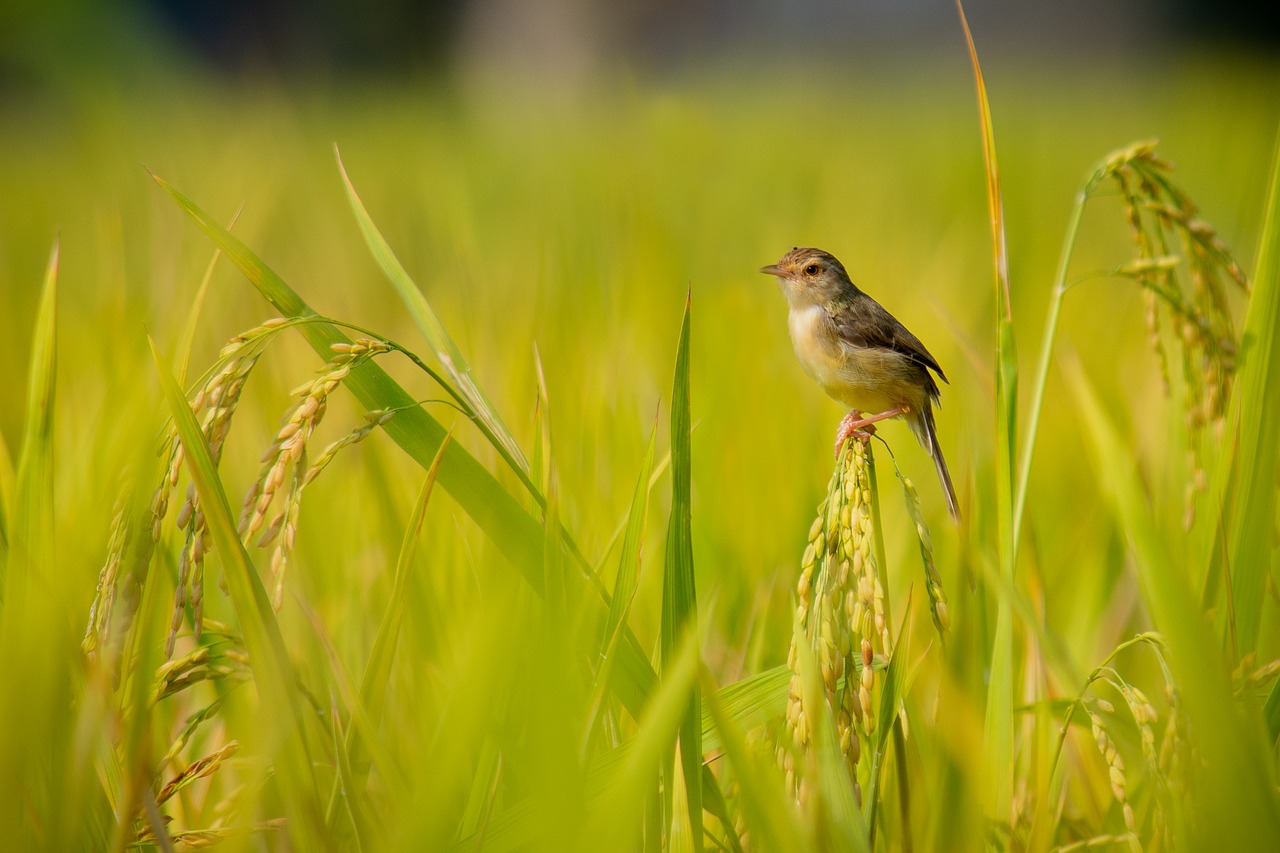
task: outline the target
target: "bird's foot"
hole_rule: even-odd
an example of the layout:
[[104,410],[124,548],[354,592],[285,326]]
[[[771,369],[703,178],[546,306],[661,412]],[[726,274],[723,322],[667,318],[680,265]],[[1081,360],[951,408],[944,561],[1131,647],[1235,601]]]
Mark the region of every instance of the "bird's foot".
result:
[[841,420],[837,433],[835,447],[835,454],[838,460],[842,446],[847,439],[852,436],[868,441],[876,433],[875,423],[886,419],[903,415],[910,411],[909,407],[901,406],[871,416],[863,417],[857,410],[853,410]]
[[859,411],[853,410],[843,418],[838,428],[835,443],[835,455],[838,460],[843,444],[852,436],[868,441],[875,432],[874,423],[864,422]]

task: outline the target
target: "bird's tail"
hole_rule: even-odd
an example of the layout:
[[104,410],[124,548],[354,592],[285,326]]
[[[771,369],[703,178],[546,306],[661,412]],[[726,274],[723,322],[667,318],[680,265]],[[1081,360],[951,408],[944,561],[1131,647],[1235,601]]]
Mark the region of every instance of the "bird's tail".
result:
[[960,517],[957,498],[948,469],[937,437],[936,428],[931,406],[927,401],[919,413],[919,417],[910,423],[917,438],[933,459],[946,499],[949,511],[954,521],[959,521]]

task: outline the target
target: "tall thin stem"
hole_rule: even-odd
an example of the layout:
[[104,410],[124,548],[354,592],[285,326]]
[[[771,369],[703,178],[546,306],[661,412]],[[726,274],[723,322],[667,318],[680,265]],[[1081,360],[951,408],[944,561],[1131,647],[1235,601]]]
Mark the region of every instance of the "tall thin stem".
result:
[[1028,488],[1029,474],[1034,452],[1053,347],[1063,301],[1067,290],[1066,277],[1086,203],[1100,176],[1100,172],[1095,172],[1077,193],[1067,230],[1054,282],[1032,393],[1027,434],[1024,439],[1014,498],[1013,553],[1017,555]]

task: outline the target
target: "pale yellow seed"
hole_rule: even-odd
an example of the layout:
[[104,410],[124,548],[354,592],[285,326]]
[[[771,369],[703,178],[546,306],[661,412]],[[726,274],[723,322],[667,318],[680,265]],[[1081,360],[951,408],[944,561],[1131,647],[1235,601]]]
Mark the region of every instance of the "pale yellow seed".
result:
[[1125,779],[1123,770],[1113,765],[1110,769],[1109,774],[1112,790],[1117,800],[1123,801],[1125,798]]
[[178,512],[175,521],[178,529],[185,529],[194,512],[193,502],[189,499],[183,503]]

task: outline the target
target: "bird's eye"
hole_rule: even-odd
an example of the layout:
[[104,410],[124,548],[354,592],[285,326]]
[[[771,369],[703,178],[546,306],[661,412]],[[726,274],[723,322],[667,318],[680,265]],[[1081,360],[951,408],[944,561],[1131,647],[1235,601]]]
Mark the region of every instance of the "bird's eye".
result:
[[808,276],[816,276],[820,270],[820,266],[816,263],[811,263],[803,269],[804,274]]

